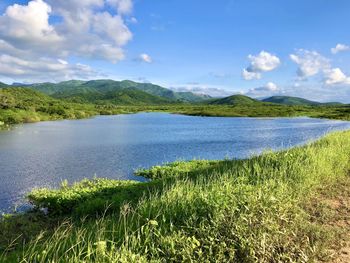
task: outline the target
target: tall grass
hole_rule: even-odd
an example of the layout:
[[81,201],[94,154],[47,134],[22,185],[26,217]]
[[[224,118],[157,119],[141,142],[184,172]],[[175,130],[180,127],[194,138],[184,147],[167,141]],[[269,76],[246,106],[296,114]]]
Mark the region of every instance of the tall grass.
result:
[[[275,153],[268,153],[246,160],[228,160],[215,162],[197,161],[185,164],[180,162],[166,167],[164,174],[161,167],[143,172],[154,180],[151,182],[138,184],[152,187],[136,188],[131,183],[130,194],[133,198],[128,198],[124,191],[125,201],[121,203],[118,210],[108,208],[97,216],[88,208],[84,214],[82,207],[84,201],[80,199],[78,219],[67,216],[67,220],[48,235],[42,233],[33,238],[20,249],[4,257],[4,262],[77,262],[308,262],[327,256],[327,248],[334,239],[333,234],[310,220],[310,215],[301,207],[311,197],[320,185],[346,177],[350,169],[350,132],[338,132],[305,146]],[[32,195],[32,203],[40,199],[41,205],[54,196],[64,199],[65,190],[50,191],[46,190]],[[138,191],[137,200],[132,192]],[[116,185],[116,193],[120,186]],[[44,192],[48,199],[42,196]],[[104,208],[109,203],[103,203]]]

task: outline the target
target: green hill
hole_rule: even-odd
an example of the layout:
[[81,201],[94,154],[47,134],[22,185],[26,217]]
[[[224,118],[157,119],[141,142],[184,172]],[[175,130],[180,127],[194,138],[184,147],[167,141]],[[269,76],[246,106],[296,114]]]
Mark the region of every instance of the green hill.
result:
[[138,90],[134,88],[127,88],[129,89],[125,89],[118,91],[113,91],[106,93],[102,99],[101,103],[103,103],[107,101],[113,104],[122,105],[145,105],[166,104],[173,103],[171,100],[158,96],[153,95],[143,91]]
[[204,94],[195,94],[191,92],[176,92],[177,95],[180,96],[183,101],[194,102],[201,102],[207,100],[212,99],[212,97],[208,95]]
[[0,82],[0,88],[4,88],[9,86],[8,85],[4,83]]
[[211,100],[208,103],[208,104],[213,105],[246,105],[261,104],[263,103],[259,101],[254,99],[247,96],[241,95],[235,95],[231,96],[223,98]]
[[[96,80],[86,81],[74,80],[57,83],[43,83],[30,85],[30,88],[41,91],[55,98],[61,98],[92,102],[104,100],[107,94],[113,93],[116,94],[123,90],[132,89],[133,96],[134,98],[147,96],[143,93],[147,93],[156,97],[152,99],[149,97],[149,101],[158,101],[156,104],[159,104],[159,96],[164,99],[164,102],[201,102],[211,97],[207,96],[199,95],[189,92],[175,92],[160,86],[149,83],[142,83],[134,82],[129,80],[119,81],[110,80],[106,79],[107,80]],[[137,91],[142,92],[138,95],[136,95]],[[136,100],[134,104],[139,104]],[[128,100],[129,104],[132,100]],[[142,104],[144,101],[140,101]]]
[[9,124],[27,122],[34,122],[42,120],[70,119],[83,118],[98,114],[93,105],[84,105],[69,103],[70,102],[55,99],[47,95],[33,89],[25,88],[9,87],[11,88],[4,88],[0,89],[0,123],[4,123]]
[[25,88],[4,88],[0,90],[0,109],[14,108],[19,109],[28,109],[37,108],[43,105],[50,103],[54,103],[56,100],[48,96],[37,91]]
[[273,96],[262,100],[263,102],[267,102],[280,104],[287,105],[309,105],[313,106],[314,105],[320,105],[321,103],[314,101],[312,101],[305,99],[297,97],[285,96]]

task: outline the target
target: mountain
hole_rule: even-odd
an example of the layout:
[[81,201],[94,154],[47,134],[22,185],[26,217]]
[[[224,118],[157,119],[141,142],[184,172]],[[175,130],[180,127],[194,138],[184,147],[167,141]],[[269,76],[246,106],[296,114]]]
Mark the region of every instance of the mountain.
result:
[[0,82],[0,88],[4,88],[8,87],[8,85],[4,83]]
[[52,83],[48,82],[44,83],[39,83],[33,84],[29,86],[31,88],[39,91],[51,96],[52,95],[58,92],[68,92],[76,88],[86,82],[83,81],[73,80],[69,81],[66,81],[58,83]]
[[33,85],[31,84],[25,83],[15,82],[11,84],[11,86],[20,87],[25,87]]
[[211,99],[213,98],[209,95],[205,94],[197,94],[190,92],[176,92],[176,93],[182,100],[190,102],[200,102]]
[[[139,83],[129,80],[119,81],[109,80],[95,80],[87,81],[73,80],[57,83],[46,83],[34,84],[29,87],[47,94],[55,98],[61,98],[93,102],[104,100],[113,92],[115,97],[118,92],[129,89],[132,91],[128,92],[124,92],[123,96],[127,96],[126,93],[129,93],[130,98],[146,98],[145,92],[146,93],[154,96],[152,98],[148,96],[148,100],[156,102],[156,100],[158,105],[162,97],[164,102],[201,102],[211,97],[209,96],[198,95],[190,92],[176,92],[154,84],[148,83]],[[142,92],[138,95],[136,95],[137,91]],[[113,101],[119,101],[114,97]],[[141,100],[141,104],[145,101]],[[130,102],[131,104],[131,100],[126,100]]]
[[53,105],[58,102],[58,101],[40,92],[31,89],[25,88],[16,88],[12,87],[10,88],[4,88],[0,89],[0,109],[20,109],[27,110],[38,109],[44,105]]
[[297,97],[285,96],[273,96],[262,100],[263,102],[267,102],[279,104],[288,105],[307,105],[311,106],[316,105],[320,105],[321,103],[314,101],[312,101],[305,99]]
[[171,104],[175,102],[162,97],[152,95],[143,91],[138,90],[134,88],[125,88],[127,89],[114,90],[106,92],[107,93],[91,92],[81,93],[74,96],[68,97],[61,97],[56,94],[56,98],[65,98],[69,101],[79,103],[85,103],[87,102],[99,104],[104,104],[127,105],[152,105]]
[[254,99],[247,96],[241,95],[232,95],[234,96],[224,97],[226,98],[215,99],[208,101],[208,104],[213,105],[245,105],[262,104],[262,102]]

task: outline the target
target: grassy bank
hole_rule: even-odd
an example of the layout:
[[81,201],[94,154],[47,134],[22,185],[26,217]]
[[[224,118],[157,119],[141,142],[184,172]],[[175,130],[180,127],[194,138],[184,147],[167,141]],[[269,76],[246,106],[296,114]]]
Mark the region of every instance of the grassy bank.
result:
[[187,107],[178,108],[172,111],[175,112],[188,115],[199,116],[226,117],[303,117],[323,118],[345,120],[350,120],[350,106],[294,106],[271,104],[263,104],[259,105],[242,105],[232,106],[218,105]]
[[312,200],[321,193],[321,189],[331,194],[332,190],[324,187],[344,182],[349,179],[350,161],[350,132],[337,132],[309,145],[275,153],[269,153],[246,160],[203,161],[179,162],[161,167],[155,167],[149,170],[139,170],[138,174],[153,179],[149,182],[141,183],[131,181],[125,182],[103,179],[88,180],[69,186],[66,182],[57,190],[41,189],[33,191],[29,196],[30,201],[39,208],[47,208],[48,215],[37,212],[16,216],[5,217],[0,224],[0,247],[4,253],[1,261],[8,262],[273,262],[307,262],[319,259],[326,259],[332,255],[330,248],[336,248],[339,244],[342,228],[334,227],[314,218],[327,218],[330,212],[313,205]]
[[63,100],[55,99],[39,92],[34,90],[23,88],[8,88],[6,89],[0,89],[0,129],[13,124],[38,122],[41,121],[71,119],[79,119],[86,118],[97,115],[118,114],[134,112],[138,112],[138,108],[130,107],[120,107],[113,105],[102,105],[83,103],[74,103]]

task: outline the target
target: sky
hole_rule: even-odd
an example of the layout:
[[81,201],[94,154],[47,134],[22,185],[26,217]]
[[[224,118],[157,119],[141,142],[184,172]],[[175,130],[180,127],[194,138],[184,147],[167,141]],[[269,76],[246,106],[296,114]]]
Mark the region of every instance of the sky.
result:
[[150,82],[179,91],[190,91],[217,96],[226,96],[234,94],[242,94],[258,98],[279,95],[297,96],[320,101],[337,101],[350,103],[350,1],[346,0],[213,0],[32,0],[0,0],[0,82],[11,83],[56,82],[73,79],[110,79],[119,80],[128,79],[140,82]]

